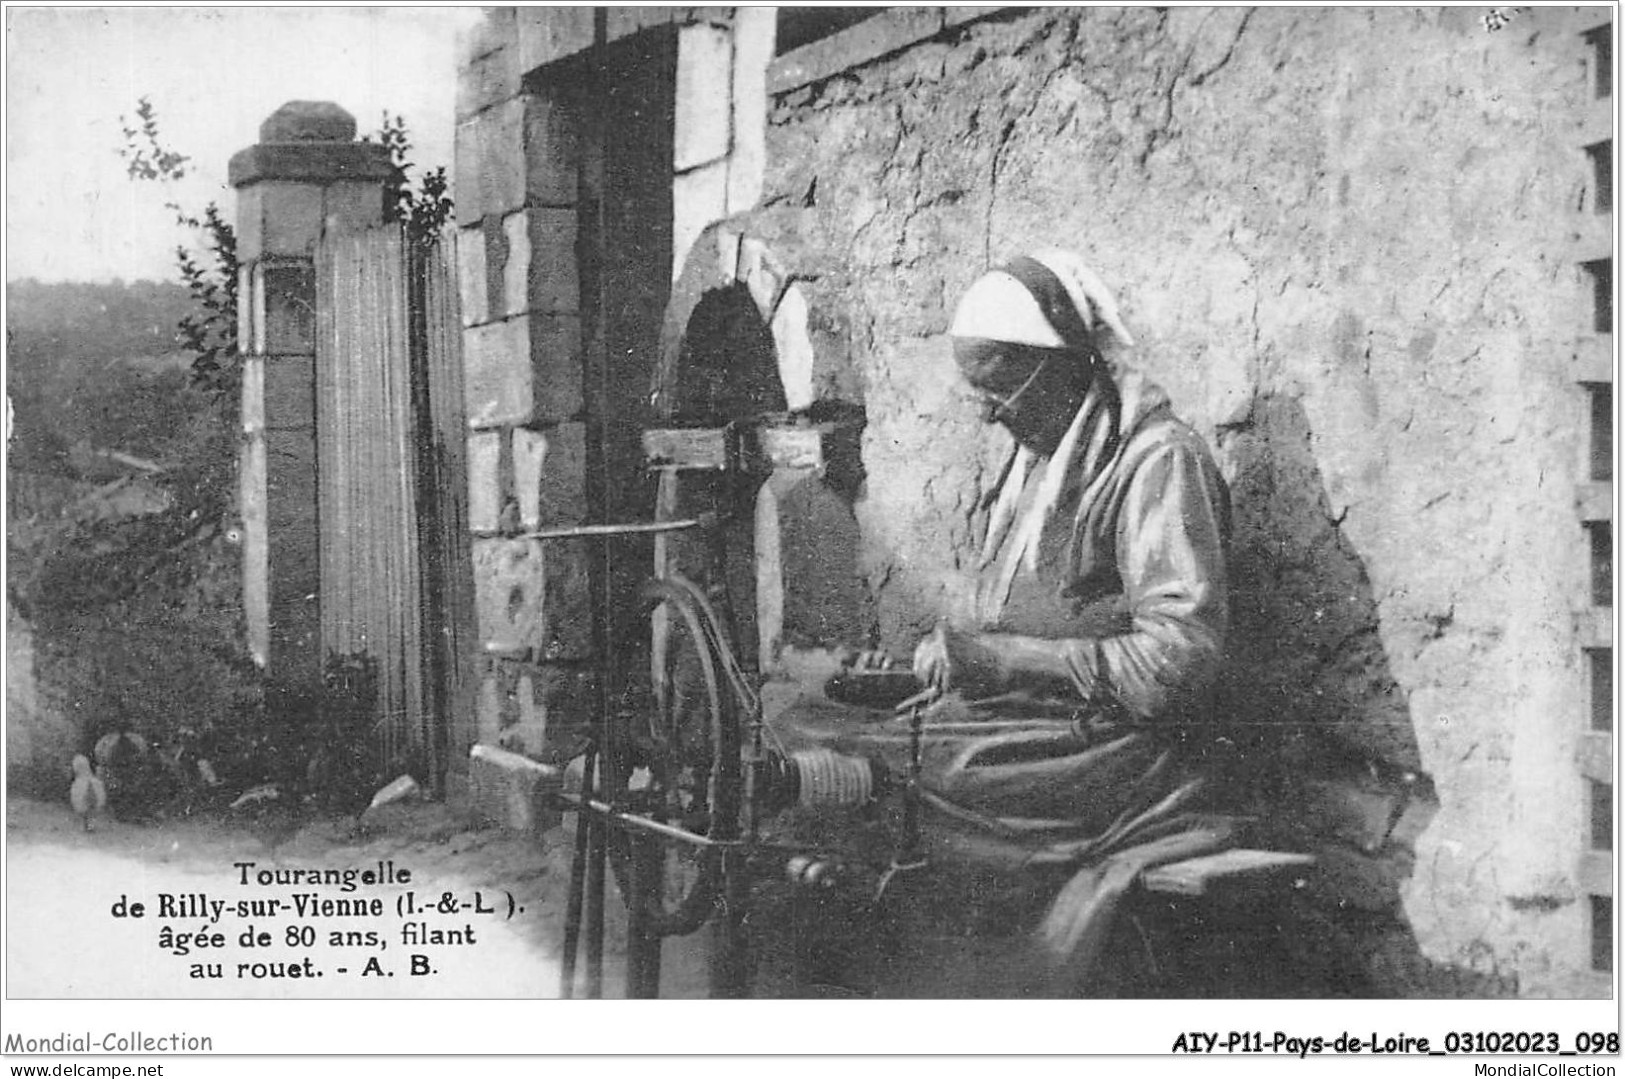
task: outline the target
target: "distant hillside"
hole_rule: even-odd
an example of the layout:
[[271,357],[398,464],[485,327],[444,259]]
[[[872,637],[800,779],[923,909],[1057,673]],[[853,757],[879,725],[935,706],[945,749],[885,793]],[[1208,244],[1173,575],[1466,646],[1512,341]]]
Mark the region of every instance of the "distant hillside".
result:
[[7,463],[12,469],[71,474],[67,450],[75,443],[158,458],[172,454],[200,403],[186,390],[187,357],[177,346],[176,323],[194,306],[183,286],[166,282],[46,283],[25,279],[6,286],[6,387],[15,408],[15,425]]
[[60,365],[96,364],[108,360],[158,356],[177,351],[176,323],[193,305],[183,285],[148,281],[100,283],[43,283],[30,278],[7,284],[8,388],[42,370]]

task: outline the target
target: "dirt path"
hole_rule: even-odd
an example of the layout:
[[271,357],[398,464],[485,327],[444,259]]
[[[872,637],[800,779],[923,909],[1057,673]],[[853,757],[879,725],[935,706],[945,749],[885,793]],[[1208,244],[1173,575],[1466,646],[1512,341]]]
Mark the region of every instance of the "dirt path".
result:
[[[350,820],[178,820],[143,826],[106,820],[88,836],[67,807],[12,798],[7,821],[8,988],[11,995],[30,998],[551,997],[559,990],[559,955],[570,852],[562,829],[538,844],[468,827],[458,815],[436,804],[390,807],[363,829]],[[342,884],[259,883],[260,871],[374,869],[381,864],[412,879],[345,890]],[[323,900],[380,900],[378,912],[315,914],[294,908],[295,895],[315,893]],[[611,897],[610,969],[619,967],[618,902]],[[165,940],[163,932],[208,934],[213,948]],[[145,905],[145,916],[117,918],[111,912],[120,900]],[[433,974],[413,973],[413,954],[422,956]],[[459,907],[450,913],[439,908],[448,892]],[[240,901],[262,905],[234,910]]]

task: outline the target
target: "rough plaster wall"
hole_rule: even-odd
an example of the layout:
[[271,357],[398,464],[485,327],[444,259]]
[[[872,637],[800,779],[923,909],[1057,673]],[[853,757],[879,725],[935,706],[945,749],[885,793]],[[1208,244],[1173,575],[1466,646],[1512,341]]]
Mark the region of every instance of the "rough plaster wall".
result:
[[1585,175],[1572,139],[1583,75],[1541,10],[1502,34],[1485,34],[1474,11],[1240,9],[1053,10],[996,19],[777,100],[770,117],[766,203],[832,209],[848,231],[832,240],[849,255],[852,356],[865,384],[867,493],[857,506],[882,643],[904,649],[936,616],[967,612],[974,541],[1008,440],[980,426],[958,389],[944,333],[954,297],[989,262],[1057,241],[1081,249],[1114,285],[1139,346],[1119,359],[1146,368],[1215,447],[1235,493],[1236,710],[1244,721],[1335,729],[1355,745],[1433,777],[1440,809],[1417,843],[1403,908],[1427,955],[1541,990],[1584,962],[1582,905],[1570,878],[1583,827],[1572,755],[1583,712],[1571,613],[1584,602],[1581,533],[1572,509],[1583,398],[1564,367],[1582,317],[1578,280],[1562,249],[1564,217],[1580,205]]

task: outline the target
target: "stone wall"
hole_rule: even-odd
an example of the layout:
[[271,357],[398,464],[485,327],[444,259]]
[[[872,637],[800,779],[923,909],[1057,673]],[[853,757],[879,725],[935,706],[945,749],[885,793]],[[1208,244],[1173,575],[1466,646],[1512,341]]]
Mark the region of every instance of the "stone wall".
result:
[[[997,14],[777,94],[768,117],[764,206],[818,208],[850,286],[839,300],[866,411],[861,557],[881,644],[903,651],[937,618],[968,613],[972,546],[1008,443],[959,395],[945,333],[954,298],[986,265],[1055,242],[1080,249],[1115,288],[1138,346],[1115,358],[1148,371],[1215,448],[1235,493],[1233,718],[1311,754],[1329,743],[1421,775],[1436,812],[1416,823],[1389,869],[1404,921],[1429,959],[1529,995],[1588,991],[1590,906],[1577,870],[1587,830],[1580,772],[1585,697],[1575,620],[1588,604],[1586,544],[1578,517],[1585,401],[1575,363],[1587,307],[1574,242],[1595,231],[1580,122],[1591,106],[1581,34],[1608,14],[1538,9],[1491,33],[1473,9],[1183,9],[1054,9]],[[1387,991],[1429,992],[1419,973],[1391,970]]]

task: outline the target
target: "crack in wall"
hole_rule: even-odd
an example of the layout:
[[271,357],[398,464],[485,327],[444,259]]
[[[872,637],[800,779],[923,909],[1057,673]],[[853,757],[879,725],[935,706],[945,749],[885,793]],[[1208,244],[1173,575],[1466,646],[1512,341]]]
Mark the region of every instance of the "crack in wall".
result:
[[[1195,33],[1191,44],[1185,49],[1164,90],[1159,95],[1162,103],[1161,116],[1148,132],[1145,145],[1137,156],[1137,166],[1143,169],[1150,157],[1161,143],[1172,138],[1175,134],[1174,117],[1176,99],[1182,79],[1189,87],[1198,87],[1229,64],[1255,10],[1249,7],[1244,13],[1222,57],[1203,71],[1187,77],[1188,70],[1195,57],[1197,46],[1210,19],[1214,16],[1213,12],[1208,13]],[[1158,32],[1165,36],[1167,32],[1167,12],[1159,12]]]
[[1230,43],[1222,57],[1207,69],[1190,78],[1189,83],[1193,86],[1201,86],[1211,77],[1230,63],[1252,17],[1256,12],[1257,8],[1249,7],[1244,12]]

